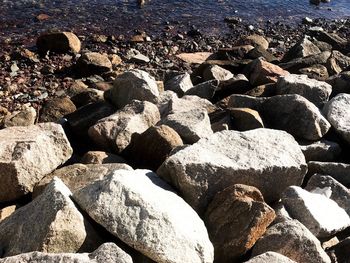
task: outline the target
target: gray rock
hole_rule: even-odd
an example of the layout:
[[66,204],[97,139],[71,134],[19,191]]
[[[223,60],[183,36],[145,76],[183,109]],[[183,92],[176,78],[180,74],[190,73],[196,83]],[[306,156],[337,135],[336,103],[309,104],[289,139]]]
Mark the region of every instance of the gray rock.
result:
[[213,247],[209,240],[207,232],[203,222],[199,217],[180,197],[173,193],[171,188],[155,174],[148,170],[123,171],[119,170],[104,179],[87,186],[76,193],[73,198],[79,205],[84,210],[97,222],[121,240],[155,261],[160,263],[171,262],[201,262],[206,263],[213,262]]
[[321,107],[328,101],[332,91],[332,86],[324,82],[323,82],[309,78],[305,75],[288,74],[290,75],[280,77],[276,85],[277,95],[292,94],[297,94],[302,96],[309,100],[309,101],[314,103],[317,107]]
[[304,144],[300,146],[303,153],[305,155],[306,161],[322,161],[327,162],[335,161],[342,151],[340,146],[338,143],[325,140],[321,140],[310,144]]
[[201,140],[195,144],[177,152],[168,158],[157,171],[157,174],[169,182],[176,187],[187,202],[199,213],[203,213],[208,203],[214,196],[218,192],[233,184],[244,184],[257,187],[262,193],[268,202],[278,199],[283,190],[290,185],[300,185],[306,172],[306,165],[304,157],[299,146],[295,141],[293,137],[285,132],[266,129],[257,129],[246,132],[226,131],[218,132],[205,139]]
[[226,107],[231,108],[249,108],[258,111],[260,111],[263,104],[263,102],[268,98],[263,98],[244,95],[234,94],[227,98],[227,105],[225,105]]
[[15,256],[0,259],[0,263],[39,263],[58,263],[62,262],[67,263],[133,263],[132,258],[117,246],[113,243],[103,243],[98,249],[91,253],[83,253],[79,254],[73,253],[53,253],[31,252],[22,254]]
[[323,110],[325,115],[327,119],[330,123],[335,129],[343,138],[346,142],[350,144],[350,94],[345,94],[341,93],[343,94],[339,94],[328,102],[325,106]]
[[112,70],[112,64],[107,55],[106,54],[102,54],[95,52],[88,52],[81,55],[81,56],[78,60],[76,65],[76,69],[78,73],[84,76],[87,76],[97,74],[101,74],[109,71]]
[[133,49],[129,49],[127,53],[127,59],[132,63],[146,63],[150,62],[150,59],[146,56],[142,54],[137,50]]
[[88,242],[89,237],[86,231],[84,218],[75,206],[73,202],[70,198],[71,192],[57,177],[48,186],[42,195],[27,205],[18,209],[10,216],[0,222],[0,247],[2,248],[4,257],[10,256],[33,251],[38,251],[52,253],[75,252],[79,251],[85,242]]
[[296,263],[296,262],[278,253],[274,252],[266,252],[262,254],[254,257],[247,261],[245,262],[248,263]]
[[262,254],[271,251],[277,252],[297,262],[320,263],[330,263],[331,261],[327,254],[322,248],[320,242],[306,227],[296,220],[288,220],[274,225],[267,230],[265,234],[255,245],[253,249],[253,256]]
[[173,91],[180,97],[181,97],[189,90],[193,87],[193,86],[190,75],[187,73],[183,73],[185,74],[178,75],[171,79],[166,82],[165,83],[165,90],[169,90]]
[[121,108],[128,104],[133,100],[148,101],[155,103],[159,95],[158,87],[155,79],[146,72],[141,70],[130,70],[118,76],[115,80],[113,84],[113,88],[105,92],[105,98],[113,103],[117,108]]
[[179,114],[182,112],[187,112],[192,110],[205,111],[209,114],[217,109],[217,107],[213,105],[210,101],[206,100],[207,99],[200,98],[197,96],[191,96],[187,95],[179,99],[175,98],[171,99],[168,104],[165,113],[165,115],[170,114]]
[[332,84],[333,90],[332,95],[337,95],[340,93],[350,93],[350,71],[344,71],[337,75],[335,75],[329,78],[327,81],[331,86]]
[[333,162],[321,162],[311,161],[309,162],[308,163],[308,174],[311,175],[316,174],[329,175],[342,184],[346,186],[350,186],[350,164],[341,163]]
[[29,106],[30,107],[23,107],[25,108],[20,111],[14,112],[13,113],[6,116],[4,118],[2,122],[4,128],[16,126],[27,126],[34,125],[36,118],[37,114],[35,109],[33,107]]
[[326,64],[329,74],[332,75],[338,74],[350,66],[350,57],[346,56],[340,52],[336,50],[333,50],[331,55],[328,59]]
[[206,81],[195,86],[186,91],[185,95],[194,95],[199,97],[202,98],[210,100],[211,99],[214,97],[215,93],[219,86],[219,81],[215,80],[208,80],[210,81]]
[[326,64],[329,57],[330,57],[331,53],[330,51],[325,51],[315,55],[311,55],[303,58],[296,58],[290,61],[285,63],[281,63],[279,66],[288,71],[292,73],[297,73],[300,69],[312,66],[313,65],[319,64],[324,65]]
[[342,208],[346,211],[349,216],[350,214],[350,190],[344,186],[336,180],[330,176],[325,175],[315,174],[309,180],[305,189],[312,192],[326,192],[329,194],[329,198],[334,201]]
[[217,65],[211,65],[206,68],[203,73],[203,78],[205,81],[214,80],[223,81],[228,80],[234,77],[234,75],[229,71]]
[[12,127],[0,130],[0,202],[8,201],[16,199],[32,191],[35,184],[39,182],[45,175],[51,172],[70,158],[73,151],[61,125],[51,123],[41,124],[23,127]]
[[306,35],[292,47],[289,50],[283,57],[283,61],[290,61],[291,59],[307,57],[307,56],[314,55],[321,53],[321,50],[311,41],[309,36]]
[[160,116],[158,108],[153,104],[147,101],[133,101],[133,102],[109,117],[104,118],[100,120],[94,125],[89,128],[88,132],[91,139],[99,146],[108,151],[112,150],[119,153],[129,145],[131,137],[134,133],[142,133],[160,120]]
[[312,103],[300,95],[282,95],[278,96],[275,96],[268,99],[263,103],[263,108],[261,114],[266,126],[271,128],[284,130],[297,137],[308,140],[318,140],[324,136],[328,132],[330,125],[326,119],[322,115],[319,109]]
[[304,225],[318,238],[327,238],[341,231],[350,226],[350,217],[338,204],[329,198],[330,192],[328,188],[314,190],[314,192],[309,192],[297,186],[289,186],[282,195],[282,202],[291,216],[299,221]]

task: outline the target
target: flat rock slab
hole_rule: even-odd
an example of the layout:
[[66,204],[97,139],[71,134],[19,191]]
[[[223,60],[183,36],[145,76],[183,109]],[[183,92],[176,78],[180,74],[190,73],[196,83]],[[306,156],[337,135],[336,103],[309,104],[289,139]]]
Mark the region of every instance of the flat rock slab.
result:
[[325,196],[329,190],[327,189],[320,189],[316,192],[312,193],[296,186],[291,186],[286,189],[282,197],[282,201],[288,212],[293,218],[299,220],[304,225],[316,236],[320,238],[326,238],[341,231],[350,226],[350,217],[337,203]]
[[39,182],[45,175],[51,172],[70,158],[73,151],[61,125],[52,123],[45,123],[24,127],[12,127],[0,130],[0,202],[8,201],[16,199],[32,191],[35,184]]
[[247,263],[296,263],[296,262],[278,253],[274,252],[268,252],[264,253],[255,257],[254,257],[246,262]]
[[92,183],[74,194],[74,199],[84,211],[88,213],[94,220],[120,239],[129,245],[155,261],[161,263],[190,262],[201,262],[206,263],[213,262],[213,247],[209,240],[206,228],[203,222],[191,207],[172,191],[171,187],[150,170],[122,171],[120,170],[100,181]]
[[208,203],[214,196],[218,192],[233,184],[244,184],[257,187],[262,193],[268,202],[277,200],[284,189],[291,185],[301,185],[307,169],[304,156],[294,138],[286,132],[267,129],[257,129],[248,132],[226,131],[218,132],[176,153],[168,158],[158,170],[157,174],[173,185],[190,205],[199,213],[203,213]]
[[133,263],[132,258],[116,245],[113,243],[105,243],[92,253],[83,253],[79,254],[73,253],[51,253],[33,252],[22,254],[15,256],[0,259],[0,263],[20,263],[57,263],[61,262],[68,263]]

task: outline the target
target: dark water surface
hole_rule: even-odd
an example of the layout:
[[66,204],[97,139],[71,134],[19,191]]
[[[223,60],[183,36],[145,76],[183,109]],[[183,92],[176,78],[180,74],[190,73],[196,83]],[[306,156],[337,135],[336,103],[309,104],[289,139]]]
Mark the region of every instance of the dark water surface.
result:
[[[149,32],[155,33],[165,26],[166,21],[172,24],[179,23],[178,27],[189,28],[190,24],[199,27],[202,31],[216,34],[227,27],[224,22],[224,17],[236,16],[252,24],[269,20],[285,21],[295,23],[305,16],[335,19],[350,16],[350,0],[331,0],[331,3],[324,3],[317,6],[309,4],[309,0],[185,0],[181,1],[159,0],[149,0],[141,9],[137,0],[59,0],[43,0],[39,1],[31,0],[0,0],[0,37],[5,37],[10,34],[36,33],[54,27],[62,29],[85,30],[92,30],[122,34],[127,34],[136,29],[144,29]],[[47,14],[51,17],[43,22],[35,21],[35,17],[42,13]]]

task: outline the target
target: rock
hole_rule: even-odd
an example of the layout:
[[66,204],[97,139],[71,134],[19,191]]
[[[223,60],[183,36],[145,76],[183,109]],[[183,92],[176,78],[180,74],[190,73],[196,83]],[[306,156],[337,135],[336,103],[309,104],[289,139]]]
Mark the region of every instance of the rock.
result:
[[110,71],[112,68],[112,64],[107,55],[106,54],[102,54],[95,52],[89,52],[82,54],[82,55],[78,60],[76,65],[76,69],[80,75],[85,76],[87,76],[97,74],[101,74]]
[[285,222],[291,220],[293,220],[289,214],[285,207],[281,201],[279,201],[273,205],[272,208],[274,209],[275,213],[276,216],[274,221],[273,221],[272,225],[279,223]]
[[306,75],[302,75],[288,74],[290,75],[280,77],[277,82],[276,86],[276,90],[278,95],[291,94],[297,94],[302,96],[307,99],[318,107],[321,107],[328,101],[332,91],[332,86],[324,82],[308,78]]
[[229,112],[232,117],[232,121],[234,129],[240,131],[246,131],[254,129],[263,128],[264,128],[264,125],[262,120],[258,112],[254,110],[247,108],[229,108],[228,110]]
[[344,94],[339,94],[328,102],[324,107],[323,111],[327,119],[330,123],[346,142],[350,145],[350,94]]
[[270,83],[268,84],[260,85],[252,89],[243,94],[246,95],[254,97],[269,97],[277,95],[276,92],[276,84],[274,83]]
[[0,130],[0,182],[0,202],[14,200],[32,191],[35,184],[41,180],[45,175],[51,172],[70,158],[73,151],[65,134],[61,126],[53,123],[47,123],[24,127],[12,127]]
[[267,98],[260,98],[244,95],[238,95],[234,94],[227,98],[227,102],[225,106],[227,108],[249,108],[258,111],[260,111],[262,107],[263,103]]
[[245,132],[227,131],[218,132],[205,139],[201,140],[195,144],[177,152],[168,158],[157,171],[157,174],[173,185],[181,194],[186,201],[199,213],[203,213],[209,201],[214,197],[216,193],[233,184],[244,184],[257,187],[263,194],[265,199],[269,202],[278,199],[283,190],[290,185],[300,185],[306,172],[306,166],[304,157],[299,146],[295,141],[293,137],[285,132],[266,129],[258,129]]
[[209,235],[215,249],[215,262],[235,262],[245,254],[265,232],[269,224],[274,220],[275,216],[274,210],[266,204],[259,190],[254,187],[239,184],[235,184],[216,194],[213,200],[209,205],[205,214],[205,222],[208,229]]
[[260,46],[258,46],[248,52],[247,57],[251,59],[256,59],[262,57],[268,62],[278,62],[278,58],[276,57],[268,51]]
[[322,161],[326,162],[335,161],[342,151],[338,143],[325,140],[321,140],[310,144],[300,145],[301,149],[306,159],[306,161]]
[[57,122],[64,116],[73,112],[77,109],[73,102],[67,97],[62,97],[64,98],[53,98],[48,100],[43,106],[40,112],[39,117],[39,122]]
[[15,256],[0,259],[0,263],[19,263],[17,262],[26,263],[55,263],[60,262],[73,263],[133,263],[132,258],[117,246],[113,243],[103,243],[98,249],[93,252],[88,254],[86,253],[77,254],[75,253],[50,253],[34,252],[26,253]]
[[39,51],[39,53],[44,54],[48,51],[60,53],[65,53],[70,52],[75,53],[79,53],[81,48],[81,43],[78,37],[74,34],[70,32],[57,32],[53,33],[46,33],[38,37],[36,44]]
[[211,80],[198,84],[186,91],[185,95],[194,95],[204,99],[210,100],[214,97],[215,93],[219,86],[219,81],[215,80]]
[[254,46],[250,45],[238,45],[240,46],[235,46],[231,48],[219,48],[217,54],[223,59],[228,59],[231,57],[235,57],[244,58],[253,48],[254,50]]
[[310,175],[317,174],[328,175],[330,176],[342,184],[348,187],[350,186],[350,179],[349,175],[350,171],[350,166],[349,164],[333,162],[321,162],[311,161],[309,162],[308,163],[308,174]]
[[341,51],[341,52],[346,50],[347,48],[348,41],[335,33],[329,33],[322,30],[323,31],[315,31],[314,30],[313,35],[317,40],[325,42],[329,44],[333,47],[333,49]]
[[276,83],[278,78],[278,77],[287,75],[289,73],[278,66],[265,61],[260,58],[259,58],[250,63],[247,67],[248,67],[246,74],[245,74],[253,86],[257,86],[270,83]]
[[137,50],[133,49],[131,49],[127,51],[127,55],[126,56],[129,61],[129,62],[134,63],[146,63],[150,62],[150,59],[146,56],[142,54]]
[[147,72],[140,70],[130,70],[118,76],[114,81],[113,88],[105,92],[105,98],[113,103],[117,108],[121,108],[128,104],[133,100],[148,101],[155,103],[159,95],[157,84],[154,78],[150,76]]
[[201,64],[203,63],[211,57],[213,56],[213,53],[207,52],[197,52],[193,53],[183,53],[176,55],[176,57],[187,63],[192,64]]
[[125,149],[128,145],[130,143],[131,137],[134,133],[142,133],[160,120],[160,116],[158,108],[153,104],[147,101],[137,101],[135,100],[114,114],[100,120],[94,125],[89,128],[88,133],[90,137],[98,146],[107,151],[111,150],[119,153]]
[[250,35],[244,38],[243,41],[246,45],[259,46],[264,49],[267,50],[269,46],[269,42],[262,36],[255,34],[251,35]]
[[[10,216],[0,222],[0,246],[3,251],[2,257],[6,257],[28,252],[35,251],[54,253],[70,252],[74,253],[82,249],[83,244],[91,243],[85,227],[87,223],[70,198],[71,192],[57,177],[47,187],[41,196],[27,205],[18,209]],[[23,243],[18,241],[23,239]]]
[[322,52],[321,51],[314,43],[310,41],[310,37],[306,35],[292,47],[290,48],[283,58],[283,61],[289,61],[296,58],[303,58],[312,55],[316,55]]
[[254,257],[247,261],[245,262],[248,263],[296,263],[296,262],[278,253],[274,252],[266,252],[262,254]]
[[161,124],[167,125],[176,131],[180,136],[185,143],[191,144],[197,142],[199,139],[208,137],[210,135],[214,132],[211,130],[211,126],[209,117],[206,111],[202,110],[190,110],[185,112],[175,113],[167,115],[164,119],[161,120]]
[[16,205],[13,205],[5,207],[1,209],[0,210],[0,222],[11,215],[16,209]]
[[261,239],[257,241],[253,249],[253,256],[262,254],[271,251],[279,253],[297,262],[320,263],[330,263],[331,260],[322,248],[319,241],[306,227],[296,220],[288,220],[288,221],[276,224],[269,228]]
[[350,93],[350,71],[344,71],[337,75],[335,75],[329,78],[327,81],[331,86],[332,84],[333,90],[332,95],[335,96],[339,94],[340,93]]
[[242,74],[237,74],[232,78],[226,81],[220,81],[218,87],[215,91],[214,97],[210,101],[216,102],[223,99],[228,96],[229,96],[233,94],[241,94],[246,92],[252,88],[252,87],[248,79]]
[[77,192],[73,197],[80,207],[90,215],[94,220],[120,239],[153,260],[160,263],[171,262],[213,262],[213,247],[209,240],[207,232],[203,222],[199,217],[180,197],[173,193],[171,188],[155,174],[148,170],[123,171],[119,170],[102,180],[89,185]]
[[92,88],[89,88],[88,90],[81,92],[71,97],[71,100],[77,108],[83,107],[84,106],[88,104],[97,102],[104,101],[104,92],[100,90]]
[[178,75],[171,79],[166,82],[165,83],[165,90],[169,90],[173,91],[180,97],[182,97],[186,92],[187,91],[193,87],[193,86],[190,75],[187,73],[183,73],[185,74]]
[[276,129],[284,130],[297,137],[308,140],[318,140],[324,136],[328,132],[330,125],[326,119],[322,115],[318,108],[312,103],[300,95],[281,95],[279,96],[275,96],[270,98],[263,103],[262,116],[266,126]]
[[114,154],[101,151],[90,151],[86,153],[85,153],[81,160],[81,163],[86,164],[96,164],[115,163],[126,163],[126,162],[123,158],[119,156]]
[[28,107],[24,107],[24,109],[20,111],[16,112],[14,112],[4,117],[3,122],[3,126],[4,128],[16,126],[27,126],[34,125],[37,116],[36,111],[33,107],[29,106]]
[[338,74],[350,66],[350,57],[346,56],[340,52],[336,50],[333,50],[330,57],[328,59],[326,64],[329,74],[332,75]]
[[288,62],[279,64],[279,66],[285,70],[289,71],[291,73],[297,73],[300,69],[312,66],[317,64],[324,65],[326,64],[329,57],[330,57],[331,53],[330,51],[325,51],[315,55],[311,55],[303,58],[296,58]]
[[333,261],[331,262],[344,262],[344,263],[348,262],[348,261],[350,257],[349,250],[350,252],[350,239],[349,237],[339,242],[339,243],[332,247],[328,249],[328,253],[333,256],[331,257]]
[[326,67],[322,65],[316,64],[317,65],[312,65],[312,66],[300,69],[298,73],[305,75],[307,75],[309,78],[314,79],[321,81],[324,81],[328,79],[329,77],[328,71]]
[[170,154],[173,149],[179,146],[183,145],[182,139],[175,130],[165,125],[158,126],[153,126],[148,129],[142,134],[136,134],[132,137],[130,145],[123,151],[123,154],[128,156],[129,161],[131,159],[136,166],[138,167],[150,169],[155,171],[165,160]]
[[203,73],[203,78],[205,81],[214,80],[223,81],[228,80],[234,77],[234,75],[229,71],[219,66],[215,65],[211,65],[206,68]]
[[169,108],[172,100],[174,100],[178,99],[178,97],[176,93],[172,91],[168,90],[161,93],[160,92],[160,96],[157,99],[157,100],[156,104],[159,110],[161,117],[162,118],[168,114],[169,112]]
[[350,226],[350,218],[348,214],[332,200],[328,198],[329,193],[329,188],[317,189],[317,191],[309,192],[297,186],[289,186],[282,195],[282,202],[291,216],[296,219],[304,225],[318,238],[327,238],[341,231]]

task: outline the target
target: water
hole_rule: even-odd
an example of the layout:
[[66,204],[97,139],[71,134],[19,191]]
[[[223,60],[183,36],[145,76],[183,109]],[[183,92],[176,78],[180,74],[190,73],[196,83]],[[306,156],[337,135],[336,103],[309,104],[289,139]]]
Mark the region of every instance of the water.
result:
[[[43,0],[39,1],[31,0],[0,0],[0,36],[5,37],[10,34],[35,34],[41,31],[54,27],[62,29],[109,32],[115,34],[129,34],[136,29],[145,29],[149,32],[157,32],[164,27],[165,23],[178,24],[177,28],[185,29],[195,25],[205,32],[217,33],[227,28],[223,21],[225,17],[236,16],[250,23],[255,23],[268,20],[279,20],[292,22],[299,22],[302,17],[342,18],[350,15],[350,0],[331,0],[331,3],[323,4],[317,7],[309,4],[309,0],[185,0],[181,1],[159,0],[149,0],[141,9],[136,0],[55,0]],[[35,21],[35,17],[42,13],[50,15],[50,19],[43,22]]]

